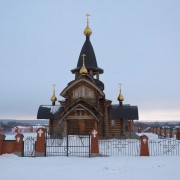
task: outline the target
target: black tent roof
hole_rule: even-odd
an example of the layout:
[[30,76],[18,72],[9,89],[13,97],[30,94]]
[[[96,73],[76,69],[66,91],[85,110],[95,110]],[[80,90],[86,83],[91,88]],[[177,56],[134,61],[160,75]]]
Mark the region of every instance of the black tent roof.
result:
[[82,56],[84,54],[86,55],[85,60],[85,64],[86,68],[90,70],[91,69],[95,71],[100,71],[98,72],[103,73],[103,69],[99,68],[97,64],[96,58],[93,47],[90,41],[90,36],[87,35],[86,38],[86,40],[84,44],[80,53],[77,65],[77,67],[71,71],[73,72],[80,69],[81,68],[83,63]]

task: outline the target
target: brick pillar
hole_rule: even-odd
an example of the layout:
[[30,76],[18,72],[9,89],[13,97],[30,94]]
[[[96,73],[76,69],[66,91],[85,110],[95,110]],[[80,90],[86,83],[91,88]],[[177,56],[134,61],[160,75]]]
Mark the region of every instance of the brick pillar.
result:
[[96,129],[93,129],[91,132],[91,157],[94,157],[99,156],[99,146],[98,141],[99,143],[98,133]]
[[5,135],[1,134],[0,135],[0,155],[4,154],[3,153],[3,142],[5,139]]
[[0,134],[2,134],[4,129],[1,127],[0,128]]
[[179,140],[180,140],[180,129],[178,127],[176,130],[176,139]]
[[148,141],[149,138],[145,135],[144,135],[142,136],[141,137],[140,153],[140,156],[149,156],[149,152]]
[[167,136],[167,128],[164,128],[164,136]]
[[162,127],[160,127],[160,130],[159,135],[162,136]]
[[158,134],[158,127],[156,127],[155,133]]
[[18,133],[18,127],[15,128],[15,133]]
[[15,137],[16,141],[15,142],[15,146],[14,153],[19,156],[22,157],[23,155],[23,144],[24,146],[23,141],[24,136],[23,135],[18,133]]
[[173,138],[173,128],[170,128],[169,131],[169,138]]
[[141,133],[141,129],[142,128],[138,127],[138,133]]
[[38,128],[37,131],[37,138],[35,146],[35,156],[40,157],[46,156],[45,155],[46,146],[45,139],[45,134],[46,132],[44,128]]
[[152,127],[150,127],[149,132],[152,133]]

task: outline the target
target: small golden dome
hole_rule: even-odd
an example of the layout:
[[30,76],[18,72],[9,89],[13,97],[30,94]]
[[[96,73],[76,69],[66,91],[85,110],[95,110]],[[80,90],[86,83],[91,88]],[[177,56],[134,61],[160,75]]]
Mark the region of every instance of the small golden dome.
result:
[[89,18],[87,18],[91,15],[87,14],[86,13],[87,19],[87,25],[84,31],[84,35],[87,36],[88,35],[89,37],[92,33],[92,31],[89,26]]
[[52,103],[53,102],[56,102],[57,100],[56,96],[55,95],[55,84],[53,84],[53,94],[51,98]]
[[83,57],[82,61],[83,59],[83,64],[80,70],[80,74],[87,74],[88,72],[85,65],[85,56],[87,55],[83,54],[82,57]]
[[52,103],[53,102],[56,102],[57,100],[56,96],[54,94],[51,98]]
[[122,102],[123,100],[124,102],[124,98],[121,93],[120,93],[118,97],[118,101]]
[[121,92],[121,88],[122,84],[118,84],[120,85],[120,90],[118,98],[117,97],[118,101],[122,102],[123,100],[124,102],[124,98]]
[[92,30],[90,28],[88,23],[84,31],[84,35],[86,36],[89,35],[89,36],[92,34]]

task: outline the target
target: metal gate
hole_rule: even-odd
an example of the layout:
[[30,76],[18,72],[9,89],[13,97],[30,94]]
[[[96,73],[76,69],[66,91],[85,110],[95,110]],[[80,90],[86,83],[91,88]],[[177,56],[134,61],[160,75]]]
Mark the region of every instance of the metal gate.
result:
[[75,156],[86,157],[90,157],[90,135],[67,135],[64,137],[60,138],[56,137],[46,136],[46,156]]
[[104,139],[99,141],[99,147],[100,155],[103,156],[139,156],[140,152],[140,141],[136,139]]
[[156,139],[152,140],[149,140],[149,150],[150,156],[173,156],[180,155],[180,140],[172,139]]
[[35,138],[31,137],[26,137],[24,141],[24,152],[23,156],[26,157],[34,157],[35,155],[35,141],[36,143]]

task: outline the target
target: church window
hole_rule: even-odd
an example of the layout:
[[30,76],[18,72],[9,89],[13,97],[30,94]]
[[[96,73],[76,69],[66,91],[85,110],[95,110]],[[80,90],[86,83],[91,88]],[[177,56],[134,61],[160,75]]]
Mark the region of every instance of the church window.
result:
[[79,96],[79,95],[78,91],[75,91],[74,96],[74,98],[78,98]]
[[115,126],[116,125],[116,121],[115,120],[111,120],[111,126]]
[[82,97],[85,97],[85,87],[82,87]]
[[88,92],[88,97],[91,98],[92,96],[92,91],[90,89]]

